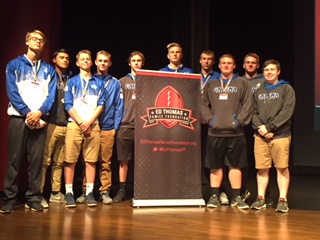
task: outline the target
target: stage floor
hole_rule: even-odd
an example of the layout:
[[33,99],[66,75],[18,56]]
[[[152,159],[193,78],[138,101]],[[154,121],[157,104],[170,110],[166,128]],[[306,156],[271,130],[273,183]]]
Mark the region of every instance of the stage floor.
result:
[[[19,204],[13,213],[8,215],[0,214],[0,239],[91,239],[226,239],[320,239],[320,176],[299,176],[292,176],[288,200],[290,209],[288,213],[276,213],[274,207],[259,211],[253,210],[241,210],[228,206],[221,206],[215,209],[208,209],[204,207],[153,207],[133,208],[129,199],[123,203],[108,205],[99,204],[97,208],[90,208],[83,204],[78,205],[75,209],[64,208],[64,204],[51,204],[49,209],[42,212],[34,212],[24,209],[23,204]],[[256,184],[253,177],[249,182],[249,187],[252,194],[248,201],[249,204],[253,202],[256,196]],[[271,195],[275,202],[277,198],[277,189],[275,179],[271,180]],[[206,202],[210,194],[210,189],[208,185],[203,185],[204,198]],[[116,189],[113,189],[111,194],[115,194]]]
[[1,228],[0,239],[55,239],[124,239],[223,239],[320,239],[320,212],[291,209],[288,213],[278,213],[272,208],[265,209],[260,211],[252,210],[241,210],[228,206],[221,206],[215,209],[208,209],[204,207],[160,207],[132,208],[129,200],[125,202],[108,206],[101,203],[96,208],[90,208],[83,204],[73,209],[64,208],[64,204],[51,204],[50,208],[42,212],[34,212],[24,209],[22,205],[15,209],[14,213],[6,215],[0,214],[0,220]]

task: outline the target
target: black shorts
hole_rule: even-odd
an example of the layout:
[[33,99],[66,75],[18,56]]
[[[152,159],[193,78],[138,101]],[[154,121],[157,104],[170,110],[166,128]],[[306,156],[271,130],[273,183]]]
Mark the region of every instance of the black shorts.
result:
[[117,158],[119,161],[124,160],[131,160],[132,156],[133,158],[134,144],[134,128],[132,128],[122,127],[118,132],[116,138],[116,142]]
[[222,168],[226,165],[233,168],[243,168],[247,167],[247,149],[245,136],[233,137],[216,137],[208,136],[207,141],[207,150],[205,162],[205,167],[212,169],[218,169]]

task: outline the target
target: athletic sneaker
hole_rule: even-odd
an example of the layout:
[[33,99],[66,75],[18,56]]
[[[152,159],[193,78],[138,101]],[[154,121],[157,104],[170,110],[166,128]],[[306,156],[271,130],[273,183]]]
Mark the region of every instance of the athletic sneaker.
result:
[[41,204],[45,210],[46,209],[49,208],[49,205],[45,198],[42,197],[41,202]]
[[113,201],[111,197],[110,198],[109,193],[107,190],[106,192],[102,192],[101,195],[101,200],[104,204],[108,205],[113,203]]
[[86,202],[87,206],[92,207],[96,207],[97,205],[97,203],[94,197],[94,196],[93,192],[90,192],[86,197]]
[[65,199],[65,207],[71,208],[76,207],[76,202],[75,202],[73,194],[69,192],[69,193],[66,194]]
[[278,202],[276,210],[277,212],[281,212],[285,213],[288,212],[289,209],[287,201],[283,198],[280,198]]
[[5,201],[3,204],[1,210],[0,208],[0,213],[6,214],[13,213],[14,209],[14,202],[12,201]]
[[126,193],[125,189],[119,189],[119,191],[118,191],[116,196],[113,198],[113,202],[116,203],[120,203],[124,201]]
[[221,205],[229,205],[229,201],[228,197],[225,192],[223,192],[220,194],[219,201]]
[[239,208],[240,209],[249,209],[249,205],[244,201],[242,196],[237,196],[237,197],[232,199],[231,204],[232,207],[236,207],[235,206]]
[[251,206],[252,209],[261,210],[259,209],[266,208],[266,203],[265,199],[261,196],[258,196],[254,203]]
[[60,192],[56,194],[51,193],[50,197],[49,202],[54,203],[63,203],[65,202],[65,198],[64,194],[63,194]]
[[212,195],[207,203],[207,207],[211,208],[215,208],[219,206],[220,205],[219,198],[215,193],[214,195]]
[[81,196],[76,199],[76,203],[86,203],[87,199],[86,197],[86,193],[84,191]]
[[36,201],[30,201],[26,202],[24,206],[26,209],[30,209],[30,210],[35,212],[42,211],[43,211],[43,207],[40,202]]

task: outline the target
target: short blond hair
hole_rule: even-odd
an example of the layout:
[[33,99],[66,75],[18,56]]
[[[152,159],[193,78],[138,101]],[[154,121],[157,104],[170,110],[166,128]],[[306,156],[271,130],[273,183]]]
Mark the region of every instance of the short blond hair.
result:
[[76,56],[76,60],[78,61],[78,59],[80,55],[80,54],[84,53],[89,55],[92,60],[91,53],[89,50],[86,49],[82,49],[84,50],[80,50]]
[[97,51],[96,57],[97,59],[98,55],[103,55],[110,58],[111,60],[111,55],[108,51],[102,50],[98,52]]
[[167,45],[168,52],[172,47],[179,47],[182,52],[182,48],[180,44],[175,42],[173,42]]
[[38,30],[35,29],[35,30],[27,32],[26,37],[26,41],[29,41],[31,37],[32,34],[35,33],[39,34],[43,39],[43,40],[45,44],[47,40],[45,35],[42,31]]

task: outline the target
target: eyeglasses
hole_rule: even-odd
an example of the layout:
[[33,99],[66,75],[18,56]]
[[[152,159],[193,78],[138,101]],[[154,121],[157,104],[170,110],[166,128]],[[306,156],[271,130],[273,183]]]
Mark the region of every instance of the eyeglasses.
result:
[[31,40],[36,42],[37,41],[38,41],[42,44],[45,42],[44,39],[35,37],[30,37]]
[[244,63],[249,64],[257,64],[257,62],[251,61],[247,61]]

